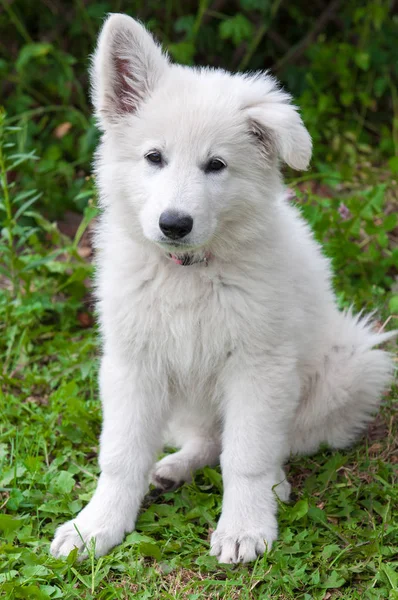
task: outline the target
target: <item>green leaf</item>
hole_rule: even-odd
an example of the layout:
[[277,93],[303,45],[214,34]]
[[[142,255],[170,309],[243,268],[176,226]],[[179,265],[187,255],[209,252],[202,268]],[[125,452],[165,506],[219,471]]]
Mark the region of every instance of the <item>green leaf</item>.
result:
[[329,576],[324,583],[320,584],[322,588],[338,588],[345,584],[345,579],[338,574],[337,571],[332,571],[332,572]]
[[268,11],[270,7],[269,3],[264,1],[265,0],[240,0],[240,5],[244,10],[248,11],[257,10],[261,12],[266,12]]
[[175,60],[180,63],[189,65],[193,64],[193,60],[195,52],[195,46],[190,42],[182,42],[174,44],[169,44],[168,49],[170,53]]
[[387,564],[383,564],[381,568],[384,572],[388,580],[391,587],[394,591],[398,591],[398,576],[396,570],[394,570],[391,566]]
[[308,505],[308,500],[306,499],[300,499],[290,511],[290,517],[291,521],[295,521],[300,519],[308,513],[309,506]]
[[354,59],[357,66],[361,69],[365,71],[369,70],[370,56],[368,53],[364,52],[360,52],[356,54],[355,55]]
[[38,193],[32,198],[31,198],[19,207],[14,216],[15,221],[16,220],[22,215],[26,212],[27,208],[28,208],[36,202],[42,195],[42,193]]
[[308,515],[313,521],[318,522],[327,523],[327,519],[326,515],[324,511],[318,507],[314,506],[311,506],[308,511]]
[[8,157],[14,161],[7,166],[8,170],[15,170],[16,168],[17,167],[30,160],[38,160],[38,157],[36,155],[34,150],[27,154],[15,154]]
[[33,189],[33,190],[22,191],[15,195],[11,202],[14,204],[18,204],[23,200],[27,200],[25,199],[29,198],[37,193],[37,190]]
[[38,43],[25,44],[21,50],[17,59],[16,63],[16,67],[18,71],[22,71],[27,65],[30,61],[47,56],[51,52],[53,48],[52,44],[42,42]]
[[387,248],[389,244],[389,238],[386,233],[385,231],[381,231],[378,235],[377,238],[378,242],[382,248]]
[[153,542],[152,538],[148,536],[142,534],[136,531],[133,531],[133,532],[127,535],[125,539],[125,543],[136,545],[136,544],[147,543],[152,544]]
[[191,14],[187,15],[185,15],[177,19],[174,25],[174,30],[178,33],[185,32],[189,35],[192,31],[194,27],[195,21],[195,16]]
[[5,533],[12,532],[16,530],[22,526],[23,522],[21,519],[16,519],[10,515],[2,514],[0,514],[0,530],[4,531]]
[[25,577],[29,578],[33,578],[42,577],[48,575],[51,571],[43,565],[37,564],[39,565],[29,565],[22,568],[22,573]]
[[216,470],[209,467],[205,467],[203,470],[204,474],[214,487],[215,487],[220,491],[222,491],[223,487],[222,479],[222,475],[216,471]]
[[0,461],[4,461],[8,454],[8,448],[7,444],[3,443],[0,443]]
[[389,310],[391,314],[398,314],[398,295],[395,295],[390,299],[389,304]]
[[139,549],[140,553],[142,556],[155,558],[158,561],[160,561],[162,556],[161,550],[159,548],[156,544],[152,543],[145,542],[141,542],[139,545]]
[[332,555],[337,554],[341,550],[339,545],[335,544],[329,544],[324,547],[324,548],[322,552],[322,556],[326,559],[329,559]]
[[398,174],[398,156],[393,156],[395,157],[390,158],[388,162],[389,167],[391,171],[394,175]]
[[11,511],[17,511],[20,505],[24,502],[25,502],[25,498],[22,492],[18,489],[13,489],[10,493],[10,495],[6,505],[7,509]]
[[72,490],[75,484],[75,481],[71,473],[67,471],[60,471],[57,475],[55,479],[51,482],[50,489],[54,493],[69,494]]
[[0,480],[0,486],[8,486],[12,482],[23,476],[26,471],[26,467],[23,465],[19,465],[12,467],[8,468],[4,471]]
[[50,585],[41,585],[41,589],[43,592],[48,594],[51,598],[51,600],[54,600],[58,598],[63,598],[63,593],[59,587]]
[[93,219],[99,215],[99,209],[95,206],[88,205],[85,209],[83,218],[80,223],[75,235],[73,242],[75,248],[77,247],[82,237],[88,226]]
[[397,213],[390,213],[383,221],[383,230],[386,232],[392,231],[396,227],[398,219],[398,217]]
[[0,573],[0,585],[7,581],[11,581],[11,580],[16,578],[19,574],[17,570],[13,569],[3,572]]
[[344,91],[340,96],[341,103],[346,107],[350,106],[353,104],[354,100],[354,95],[352,91]]
[[238,14],[233,17],[227,19],[220,24],[220,37],[223,39],[231,39],[233,43],[237,46],[244,40],[250,39],[253,35],[253,26],[249,20],[242,14]]

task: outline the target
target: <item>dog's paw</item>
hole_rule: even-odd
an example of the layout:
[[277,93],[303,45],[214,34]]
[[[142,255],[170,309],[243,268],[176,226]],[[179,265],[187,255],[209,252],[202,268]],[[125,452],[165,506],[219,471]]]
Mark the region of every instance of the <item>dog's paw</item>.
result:
[[151,476],[151,481],[155,487],[163,491],[168,492],[173,491],[182,485],[184,482],[191,481],[192,477],[186,461],[178,458],[179,452],[165,457],[156,464]]
[[88,556],[89,551],[94,550],[96,558],[106,554],[109,550],[122,541],[124,533],[114,528],[111,523],[98,525],[99,526],[83,524],[78,518],[65,523],[58,528],[50,547],[50,553],[55,557],[67,557],[74,548],[78,549],[80,561],[84,559]]
[[217,557],[219,562],[223,564],[240,563],[247,563],[255,560],[266,552],[271,550],[272,545],[277,537],[277,524],[275,518],[275,522],[254,532],[241,529],[234,530],[233,528],[229,529],[218,526],[215,532],[212,534],[210,554]]

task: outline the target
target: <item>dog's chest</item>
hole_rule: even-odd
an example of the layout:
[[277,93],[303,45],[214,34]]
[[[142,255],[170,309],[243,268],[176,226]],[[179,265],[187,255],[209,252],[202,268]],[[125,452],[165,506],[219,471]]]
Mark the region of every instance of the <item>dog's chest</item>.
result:
[[[137,360],[145,361],[147,369],[150,363],[156,371],[166,369],[171,376],[181,377],[188,376],[208,377],[221,368],[236,345],[241,327],[238,322],[225,287],[219,283],[218,279],[204,276],[195,277],[194,273],[188,272],[186,277],[160,276],[148,279],[137,286],[132,285],[126,292],[127,296],[122,303],[115,303],[108,310],[109,317],[112,321],[108,328],[126,348],[127,353],[134,355]],[[181,267],[185,271],[188,267]]]
[[167,365],[169,371],[182,375],[200,373],[204,375],[219,369],[226,359],[234,344],[234,339],[236,335],[234,323],[229,314],[229,308],[216,285],[210,280],[192,279],[185,285],[171,285],[167,291],[163,288],[162,297],[148,296],[148,310],[151,317],[150,336],[152,340],[152,352],[156,353],[162,362]]

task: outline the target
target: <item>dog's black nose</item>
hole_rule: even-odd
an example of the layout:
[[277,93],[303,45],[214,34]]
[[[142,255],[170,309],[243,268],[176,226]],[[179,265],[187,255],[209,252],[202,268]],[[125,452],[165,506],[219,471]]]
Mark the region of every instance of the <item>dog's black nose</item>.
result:
[[172,211],[165,211],[160,215],[159,226],[164,235],[171,239],[181,239],[191,232],[193,225],[193,219],[188,215]]

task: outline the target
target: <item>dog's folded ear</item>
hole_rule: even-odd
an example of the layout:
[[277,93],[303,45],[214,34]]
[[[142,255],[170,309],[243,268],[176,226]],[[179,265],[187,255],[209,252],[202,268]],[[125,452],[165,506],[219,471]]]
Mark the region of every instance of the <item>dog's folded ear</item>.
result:
[[140,104],[152,91],[168,66],[169,62],[167,57],[144,26],[127,15],[119,14],[111,14],[107,19],[100,34],[97,47],[93,57],[91,72],[92,95],[97,117],[101,126],[105,129],[110,124],[120,122],[120,118],[129,113],[134,113]]
[[250,129],[256,138],[257,142],[262,145],[266,154],[272,152],[277,153],[284,162],[296,170],[304,170],[308,168],[312,152],[312,143],[310,135],[304,125],[296,107],[291,102],[291,96],[279,88],[275,79],[263,73],[252,76],[245,76],[244,97],[242,107],[247,113]]

